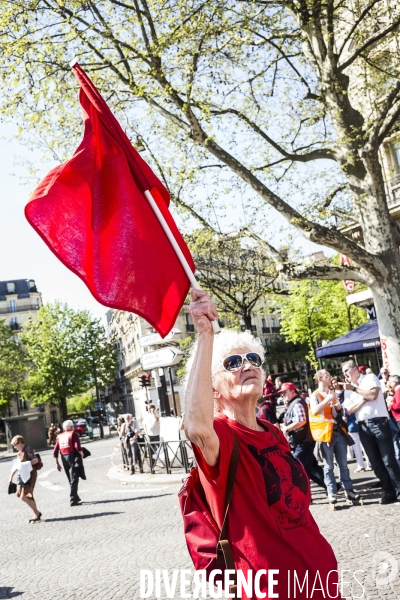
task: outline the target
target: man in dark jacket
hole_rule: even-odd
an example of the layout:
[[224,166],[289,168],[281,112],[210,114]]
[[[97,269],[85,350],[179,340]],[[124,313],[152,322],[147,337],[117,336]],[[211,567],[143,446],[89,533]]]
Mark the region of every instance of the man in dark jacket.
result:
[[82,504],[78,494],[78,488],[79,478],[86,479],[85,473],[82,460],[83,454],[80,443],[79,436],[74,430],[74,424],[72,420],[68,420],[63,423],[63,432],[58,434],[52,455],[55,459],[57,468],[60,472],[62,468],[57,458],[60,452],[64,469],[70,483],[70,502],[71,506],[76,506]]
[[303,465],[310,479],[318,485],[326,490],[324,479],[323,469],[318,463],[314,455],[314,449],[315,443],[311,435],[309,423],[308,407],[305,400],[299,396],[296,386],[292,383],[288,382],[282,384],[280,392],[284,399],[285,407],[285,411],[281,428],[287,437],[293,454]]

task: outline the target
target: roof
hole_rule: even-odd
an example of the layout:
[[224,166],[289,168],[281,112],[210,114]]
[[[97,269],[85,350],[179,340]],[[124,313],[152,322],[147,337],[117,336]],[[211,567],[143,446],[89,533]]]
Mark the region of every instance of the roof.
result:
[[368,322],[319,348],[316,351],[317,358],[322,358],[328,356],[343,356],[357,352],[360,352],[372,350],[376,347],[380,347],[380,338],[378,324],[376,320]]
[[[12,280],[0,281],[0,300],[6,300],[6,296],[10,294],[7,289],[7,284],[12,283],[15,285],[15,291],[12,293],[18,295],[18,298],[29,297],[30,292],[37,292],[35,281],[31,279],[21,279],[17,280]],[[33,284],[31,288],[30,283]]]

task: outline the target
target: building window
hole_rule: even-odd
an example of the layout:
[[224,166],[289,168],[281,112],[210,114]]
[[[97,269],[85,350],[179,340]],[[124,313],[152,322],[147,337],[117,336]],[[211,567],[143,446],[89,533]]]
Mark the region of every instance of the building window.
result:
[[9,306],[10,312],[16,312],[17,308],[16,304],[16,300],[10,300],[9,302]]
[[267,325],[266,320],[265,318],[262,318],[262,333],[270,333],[270,329]]
[[191,318],[190,314],[186,313],[185,315],[186,321],[186,328],[187,332],[194,332],[195,330],[193,322]]
[[12,294],[15,293],[15,283],[11,282],[9,282],[5,285],[7,285],[7,292],[8,294]]
[[392,148],[394,159],[396,175],[400,173],[400,143],[399,141],[392,144]]
[[19,327],[17,317],[12,317],[10,323],[11,329],[14,331],[19,329]]
[[28,410],[28,406],[27,401],[20,397],[19,398],[20,410]]

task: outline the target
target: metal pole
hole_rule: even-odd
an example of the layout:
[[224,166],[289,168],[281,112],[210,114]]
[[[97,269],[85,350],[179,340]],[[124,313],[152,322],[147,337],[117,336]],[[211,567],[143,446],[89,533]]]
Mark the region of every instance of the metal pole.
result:
[[[166,383],[166,379],[164,374],[162,374],[161,376],[160,374],[161,389],[161,393],[163,398],[165,414],[167,417],[170,416],[170,408],[167,391]],[[163,369],[159,369],[160,372]]]
[[177,411],[177,407],[175,397],[174,387],[173,385],[172,370],[170,366],[168,369],[170,384],[171,391],[173,402],[174,410],[176,418],[178,416]]

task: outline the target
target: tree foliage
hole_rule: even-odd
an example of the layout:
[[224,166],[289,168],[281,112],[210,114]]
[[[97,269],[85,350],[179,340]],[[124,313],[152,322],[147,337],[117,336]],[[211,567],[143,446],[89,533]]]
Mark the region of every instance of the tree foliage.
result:
[[347,303],[346,298],[347,294],[342,282],[334,281],[321,281],[309,280],[307,281],[291,283],[289,296],[280,299],[281,331],[286,340],[294,343],[307,344],[309,351],[307,358],[316,366],[315,351],[318,342],[325,341],[330,341],[352,330],[367,321],[366,312],[362,309]]
[[207,229],[203,229],[194,231],[188,238],[189,245],[198,271],[198,277],[202,288],[210,292],[217,304],[220,316],[237,322],[242,319],[247,329],[251,330],[251,316],[256,310],[260,300],[274,292],[274,285],[277,275],[274,263],[260,246],[243,246],[243,240],[239,237],[219,236]]
[[96,374],[99,386],[103,387],[112,381],[115,376],[117,364],[116,354],[112,342],[107,340],[104,329],[99,321],[94,319],[87,310],[75,310],[59,302],[40,307],[36,320],[25,326],[21,335],[21,339],[27,351],[31,366],[26,384],[26,395],[34,405],[49,402],[59,406],[62,419],[67,418],[67,399],[72,396],[79,395],[93,386]]
[[26,371],[26,357],[19,343],[13,339],[13,333],[10,327],[6,325],[4,320],[0,320],[0,410],[4,410],[4,406],[9,406],[13,397],[21,391]]
[[[397,1],[301,0],[153,0],[99,0],[0,0],[0,46],[3,60],[1,112],[17,121],[21,133],[60,159],[75,146],[81,126],[76,105],[76,84],[66,61],[76,55],[114,109],[132,139],[141,141],[147,157],[170,187],[175,206],[215,229],[237,223],[238,212],[290,278],[354,279],[369,286],[374,295],[381,331],[387,337],[394,370],[400,367],[400,302],[400,262],[398,258],[399,232],[388,211],[388,195],[380,159],[385,138],[398,132],[400,109],[400,78],[399,9]],[[287,261],[273,245],[270,232],[271,215],[270,206],[307,239],[329,247],[350,257],[354,266],[318,266],[301,269]]]
[[68,414],[85,412],[88,409],[94,409],[95,399],[91,392],[89,391],[82,394],[75,396],[73,396],[67,399],[67,404]]

